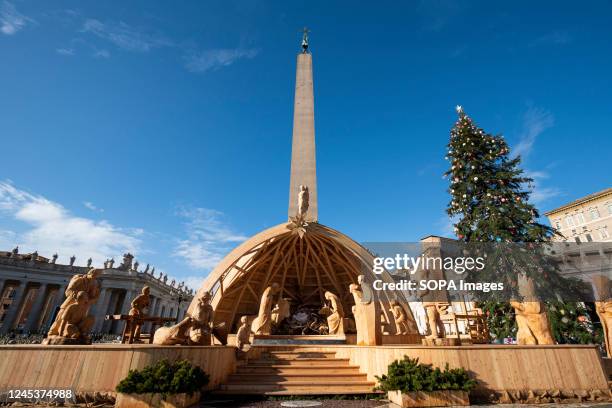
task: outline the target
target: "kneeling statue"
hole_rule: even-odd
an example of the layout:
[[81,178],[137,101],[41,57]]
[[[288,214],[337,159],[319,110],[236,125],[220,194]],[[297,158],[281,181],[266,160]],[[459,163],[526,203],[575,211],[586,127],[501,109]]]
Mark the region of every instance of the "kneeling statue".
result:
[[190,307],[184,319],[180,322],[173,326],[167,327],[162,327],[156,331],[154,335],[153,344],[164,345],[174,345],[178,344],[185,345],[211,345],[211,338],[214,312],[210,303],[211,297],[209,292],[203,292],[196,300],[195,307]]

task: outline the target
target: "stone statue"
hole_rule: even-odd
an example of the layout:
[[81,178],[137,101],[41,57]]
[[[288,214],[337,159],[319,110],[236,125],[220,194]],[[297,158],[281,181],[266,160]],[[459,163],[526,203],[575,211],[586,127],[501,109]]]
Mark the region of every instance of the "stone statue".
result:
[[[81,330],[78,338],[70,337],[68,342],[61,329],[62,325],[66,319],[65,313],[69,306],[78,303],[78,299],[79,292],[85,292],[86,297],[82,297],[81,302],[79,307],[84,308],[86,314],[88,313],[89,307],[97,301],[100,295],[100,285],[97,279],[103,270],[92,268],[86,274],[73,276],[69,283],[65,292],[66,298],[62,304],[56,318],[49,331],[45,344],[89,344],[89,340],[87,331],[82,329],[89,327],[90,329],[89,321],[79,326]],[[94,316],[87,316],[91,318],[91,325],[94,321]]]
[[272,310],[273,300],[275,296],[280,290],[279,285],[275,282],[264,290],[261,299],[258,315],[253,322],[253,330],[256,335],[271,335],[272,315]]
[[164,284],[166,284],[168,279],[168,276],[166,275],[164,275],[162,280]]
[[392,300],[390,303],[391,308],[389,310],[392,314],[395,322],[396,334],[401,335],[417,332],[414,321],[410,320],[404,308],[397,300]]
[[250,344],[250,340],[251,328],[247,316],[242,316],[240,320],[241,324],[236,334],[236,347],[241,350],[243,349],[245,345]]
[[[170,284],[171,287],[174,287],[176,282],[175,279],[172,279],[171,283]],[[160,273],[160,277],[161,279],[161,275]]]
[[519,283],[519,292],[523,297],[522,301],[510,301],[511,306],[515,309],[515,316],[518,328],[517,335],[517,343],[520,345],[532,345],[537,344],[546,345],[555,344],[551,331],[546,309],[545,304],[536,298],[533,280],[521,274],[518,279]]
[[143,272],[146,274],[148,274],[150,266],[148,263],[147,263],[145,268]]
[[131,253],[125,253],[123,256],[123,260],[122,262],[117,269],[125,271],[128,271],[132,269],[132,264],[134,257]]
[[445,338],[445,328],[440,316],[440,311],[438,307],[438,302],[430,301],[425,301],[422,303],[425,310],[427,318],[427,329],[428,333],[427,338],[432,339],[441,338]]
[[135,261],[133,265],[133,270],[137,272],[138,272],[139,262],[137,261]]
[[74,255],[70,257],[70,261],[69,265],[71,266],[75,266],[74,265],[76,259],[76,256]]
[[67,306],[62,313],[58,317],[56,321],[58,325],[57,331],[60,338],[65,339],[64,343],[68,342],[71,340],[75,342],[83,341],[88,342],[89,338],[88,334],[95,321],[95,317],[87,315],[89,306],[89,298],[87,292],[83,291],[79,291],[74,302]]
[[92,264],[92,258],[90,257],[87,261],[87,268],[90,268]]
[[330,335],[339,335],[343,336],[345,334],[344,329],[344,310],[341,302],[337,295],[333,294],[332,292],[326,291],[324,295],[325,299],[329,302],[329,308],[332,313],[327,316],[328,329]]
[[35,251],[31,254],[30,260],[30,264],[35,264],[38,258],[38,253],[39,252]]
[[298,217],[305,217],[309,207],[309,190],[307,186],[301,185],[300,186],[300,191],[298,194]]
[[111,269],[113,269],[115,261],[114,262],[114,258],[111,258],[108,264],[108,268]]
[[366,284],[364,275],[360,275],[358,278],[359,285],[354,283],[349,285],[349,291],[353,296],[355,304],[354,308],[352,308],[357,332],[357,345],[378,345],[382,343],[382,337],[381,328],[379,323],[380,315],[380,308],[379,303],[370,299],[369,301],[364,295],[363,288],[369,289]]
[[151,276],[154,276],[155,272],[155,268],[154,266],[151,270]]
[[[137,318],[141,318],[146,316],[146,312],[150,305],[150,289],[148,286],[144,286],[141,291],[141,294],[132,300],[129,315]],[[131,323],[135,325],[134,338],[135,340],[139,340],[142,323],[136,320]]]
[[15,257],[17,256],[19,252],[19,248],[17,245],[11,252],[11,256],[9,257],[13,258],[17,258]]
[[196,299],[196,303],[189,308],[183,320],[175,325],[168,327],[162,327],[155,332],[153,343],[160,345],[173,345],[177,344],[190,345],[211,345],[212,326],[214,318],[214,312],[210,303],[211,297],[209,292],[204,292]]
[[272,323],[276,325],[280,324],[283,320],[290,316],[290,299],[286,298],[281,298],[278,302],[273,309],[271,313]]
[[52,257],[52,258],[50,262],[52,264],[56,264],[56,262],[58,258],[58,254],[56,252]]

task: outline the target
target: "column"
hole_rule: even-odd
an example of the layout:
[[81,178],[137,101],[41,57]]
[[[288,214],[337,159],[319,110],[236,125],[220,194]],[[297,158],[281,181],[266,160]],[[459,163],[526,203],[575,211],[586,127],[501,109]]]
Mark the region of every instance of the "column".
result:
[[25,330],[30,332],[39,330],[39,322],[41,318],[41,314],[43,306],[47,297],[47,283],[41,283],[36,293],[36,298],[28,315]]
[[[125,315],[128,314],[131,306],[131,302],[133,295],[133,291],[131,290],[127,290],[125,291],[125,295],[121,308],[121,314]],[[115,325],[115,331],[114,329],[115,334],[121,334],[123,330],[125,323],[124,321],[121,322]]]
[[107,288],[102,288],[101,290],[102,292],[98,301],[96,309],[95,316],[94,314],[96,320],[93,328],[93,332],[96,333],[102,331],[102,326],[104,325],[105,319],[108,309],[108,305],[110,300],[111,294],[111,290]]
[[58,309],[64,301],[66,297],[65,295],[66,287],[67,289],[67,284],[62,284],[59,288],[51,311],[49,321],[43,326],[46,327],[50,327],[53,323],[55,320]]
[[12,301],[7,312],[6,316],[0,329],[1,333],[6,333],[13,329],[13,324],[20,310],[23,299],[22,298],[25,290],[28,285],[28,281],[20,282],[17,288]]

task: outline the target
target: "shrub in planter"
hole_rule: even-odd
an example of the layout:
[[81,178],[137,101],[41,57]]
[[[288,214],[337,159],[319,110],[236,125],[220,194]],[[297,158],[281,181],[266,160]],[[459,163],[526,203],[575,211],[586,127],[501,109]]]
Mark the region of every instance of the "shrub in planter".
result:
[[198,401],[201,388],[209,383],[209,377],[201,368],[191,365],[187,360],[182,360],[172,363],[167,360],[161,360],[155,364],[146,367],[141,370],[130,370],[127,376],[116,386],[116,390],[119,394],[115,406],[129,407],[141,406],[188,406]]
[[449,369],[447,364],[444,370],[434,368],[430,365],[419,363],[418,358],[412,359],[405,355],[404,360],[397,360],[389,365],[387,374],[377,378],[379,382],[377,389],[388,392],[389,398],[395,403],[401,406],[430,406],[453,405],[465,405],[469,404],[468,392],[475,387],[476,381],[470,378],[464,368]]

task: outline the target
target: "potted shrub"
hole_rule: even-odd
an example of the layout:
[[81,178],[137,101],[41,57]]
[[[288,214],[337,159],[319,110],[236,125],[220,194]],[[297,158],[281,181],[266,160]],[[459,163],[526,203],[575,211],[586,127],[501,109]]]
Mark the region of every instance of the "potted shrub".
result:
[[167,360],[161,360],[155,364],[139,370],[130,370],[126,378],[121,381],[116,387],[117,395],[115,407],[120,408],[143,408],[147,407],[162,408],[186,408],[199,402],[201,388],[209,383],[209,377],[201,368],[191,365],[187,360],[182,360],[171,363]]
[[402,407],[450,406],[461,405],[469,405],[469,392],[476,384],[475,379],[470,379],[464,368],[449,369],[447,364],[444,370],[434,368],[430,365],[419,363],[418,358],[414,359],[405,356],[403,360],[397,360],[389,365],[387,374],[377,378],[379,382],[377,389],[387,392],[390,401]]

